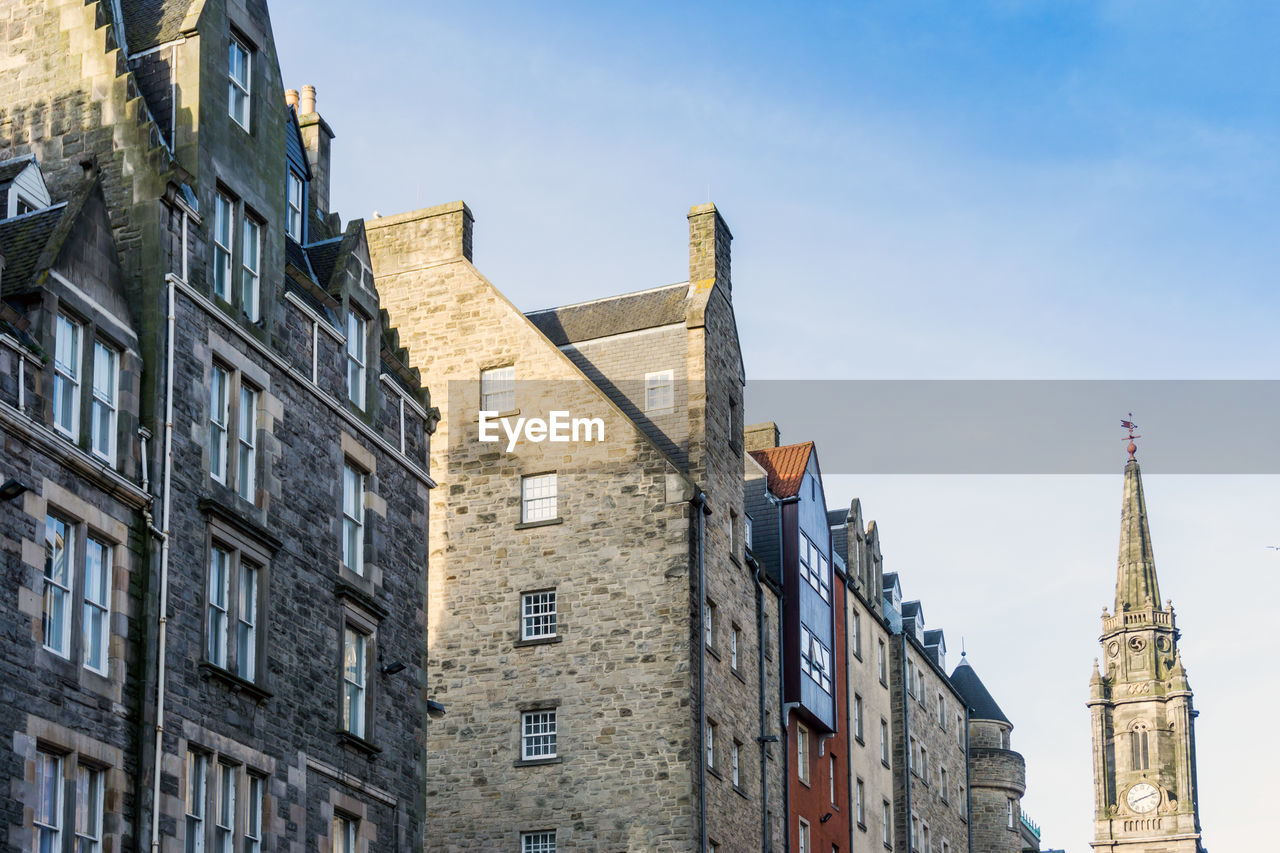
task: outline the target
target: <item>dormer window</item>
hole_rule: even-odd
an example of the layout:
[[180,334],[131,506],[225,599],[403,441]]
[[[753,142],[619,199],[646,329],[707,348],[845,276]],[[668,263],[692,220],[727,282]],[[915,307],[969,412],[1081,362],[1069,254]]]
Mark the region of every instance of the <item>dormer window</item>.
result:
[[232,36],[229,43],[228,66],[229,83],[228,88],[229,103],[228,108],[230,117],[245,130],[249,131],[251,82],[251,50],[236,37]]
[[303,240],[303,203],[303,180],[294,172],[290,169],[287,173],[286,184],[286,199],[287,203],[286,230],[289,237],[301,244]]

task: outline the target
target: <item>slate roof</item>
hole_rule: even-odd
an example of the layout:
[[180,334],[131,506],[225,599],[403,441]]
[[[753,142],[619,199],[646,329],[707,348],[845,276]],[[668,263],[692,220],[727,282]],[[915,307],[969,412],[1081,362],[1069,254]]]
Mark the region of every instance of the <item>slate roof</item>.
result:
[[793,497],[798,494],[814,444],[810,441],[799,444],[750,451],[750,455],[765,469],[770,492],[779,498]]
[[291,264],[314,279],[314,272],[305,249],[290,237],[286,236],[286,262]]
[[883,578],[882,583],[884,589],[891,589],[894,585],[898,583],[898,576],[896,572],[883,572],[882,577]]
[[0,220],[0,245],[3,249],[5,264],[2,280],[6,290],[26,285],[37,271],[41,255],[58,225],[68,205],[64,202],[50,207],[12,218]]
[[0,185],[9,184],[25,169],[36,161],[35,155],[26,155],[1,162],[0,163]]
[[317,281],[322,287],[327,287],[329,282],[332,277],[337,258],[340,253],[343,237],[338,237],[318,243],[314,243],[306,247],[306,253]]
[[[848,559],[848,529],[842,516],[839,521],[833,523],[831,520],[833,512],[828,512],[828,520],[833,550],[837,554],[843,559]],[[836,515],[844,515],[841,513],[834,513]]]
[[122,13],[128,52],[131,56],[137,53],[177,39],[181,36],[183,23],[191,6],[191,0],[121,0],[120,5]]
[[952,684],[964,698],[970,709],[970,716],[975,719],[997,721],[1012,725],[968,662],[964,655],[950,677]]
[[530,312],[525,315],[539,330],[557,346],[650,328],[684,322],[686,318],[685,305],[688,287],[682,283],[578,304]]
[[933,646],[941,644],[945,644],[943,629],[929,629],[924,632],[924,642],[926,646]]

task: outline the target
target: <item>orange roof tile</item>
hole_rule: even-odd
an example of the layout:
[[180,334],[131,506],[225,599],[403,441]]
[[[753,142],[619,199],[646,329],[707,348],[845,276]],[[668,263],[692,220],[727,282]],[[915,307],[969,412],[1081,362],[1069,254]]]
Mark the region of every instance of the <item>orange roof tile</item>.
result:
[[751,456],[765,469],[769,491],[779,498],[793,497],[798,494],[814,443],[810,441],[794,445],[750,451]]

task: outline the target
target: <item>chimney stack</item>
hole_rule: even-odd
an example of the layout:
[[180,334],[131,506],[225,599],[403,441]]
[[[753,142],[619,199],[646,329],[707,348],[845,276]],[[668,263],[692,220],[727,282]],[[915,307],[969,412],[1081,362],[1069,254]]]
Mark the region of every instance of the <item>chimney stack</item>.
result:
[[780,432],[775,422],[766,422],[744,427],[744,441],[745,449],[750,451],[776,448],[780,446]]
[[287,89],[285,95],[286,105],[297,110],[299,101],[299,92],[295,89]]
[[316,90],[314,86],[308,85],[302,87],[298,103],[298,120],[312,175],[309,196],[321,219],[327,219],[329,212],[331,145],[334,134],[330,127],[316,111]]
[[689,279],[691,286],[703,282],[714,283],[720,286],[727,297],[731,297],[730,248],[732,237],[727,225],[712,203],[692,207],[688,215],[690,260],[689,265]]

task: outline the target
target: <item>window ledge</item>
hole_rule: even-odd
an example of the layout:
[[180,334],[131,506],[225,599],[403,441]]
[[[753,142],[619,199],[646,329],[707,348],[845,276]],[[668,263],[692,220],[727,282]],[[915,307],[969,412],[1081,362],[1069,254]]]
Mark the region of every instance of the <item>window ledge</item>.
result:
[[736,552],[731,552],[729,556],[730,561],[736,566],[741,568],[742,564],[736,554]]
[[550,636],[527,639],[519,639],[513,642],[513,647],[518,648],[552,644],[563,642],[563,636],[559,634]]
[[734,792],[745,799],[749,799],[749,796],[745,790],[739,785],[735,785],[733,788]]
[[716,648],[710,645],[706,645],[706,650],[707,654],[719,661],[721,657],[720,653],[716,649]]
[[721,773],[714,767],[708,766],[706,769],[707,773],[713,776],[718,779],[723,779]]
[[560,756],[553,756],[555,757],[532,759],[522,759],[516,760],[512,765],[516,767],[524,767],[559,764],[564,762]]
[[340,743],[363,753],[368,757],[375,757],[383,751],[380,747],[362,737],[341,729],[336,732]]
[[881,762],[884,767],[889,768],[891,769],[891,765],[889,761],[885,760],[882,757]]
[[275,694],[266,688],[255,682],[247,680],[226,669],[206,660],[200,660],[198,668],[202,678],[206,679],[213,678],[222,682],[234,692],[243,692],[259,703],[264,702]]
[[862,821],[858,821],[857,826],[861,831],[866,832],[868,831],[867,825]]
[[745,677],[742,673],[740,669],[735,667],[731,669],[732,674],[740,681],[744,684],[747,684]]
[[861,746],[865,746],[865,742],[863,737],[859,735],[855,735],[854,740]]
[[[519,416],[522,410],[518,407],[513,409],[500,412],[491,415],[486,419],[490,421]],[[481,409],[477,411],[475,420],[478,424],[480,420],[479,411],[490,411]]]
[[531,522],[521,522],[516,524],[514,530],[523,530],[562,524],[564,520],[561,516],[556,518]]

